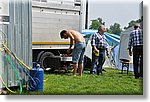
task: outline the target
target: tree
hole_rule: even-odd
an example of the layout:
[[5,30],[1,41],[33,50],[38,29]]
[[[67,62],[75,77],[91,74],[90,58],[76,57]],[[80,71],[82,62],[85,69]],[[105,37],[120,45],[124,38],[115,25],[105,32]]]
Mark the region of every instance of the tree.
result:
[[103,24],[104,25],[106,23],[102,21],[102,18],[98,18],[94,20],[90,20],[92,21],[92,23],[89,28],[90,29],[92,29],[97,30],[99,26]]
[[[120,34],[122,30],[120,27],[121,27],[120,24],[116,23],[113,24],[115,25],[111,25],[109,29],[107,27],[106,30],[108,33],[112,33],[115,34],[120,35]],[[90,29],[98,30],[96,29],[98,29],[100,25],[105,25],[105,22],[103,22],[102,18],[98,18],[90,21],[92,21],[92,23],[89,28]]]
[[143,20],[143,15],[140,19],[136,20],[132,20],[129,22],[127,27],[124,27],[124,29],[127,29],[133,26],[137,23],[141,23]]
[[128,27],[126,28],[129,28],[135,25],[136,21],[133,20],[128,23]]
[[107,28],[107,32],[118,35],[120,35],[120,34],[122,30],[120,27],[121,27],[120,24],[116,23],[115,22],[113,26],[112,24],[108,30]]

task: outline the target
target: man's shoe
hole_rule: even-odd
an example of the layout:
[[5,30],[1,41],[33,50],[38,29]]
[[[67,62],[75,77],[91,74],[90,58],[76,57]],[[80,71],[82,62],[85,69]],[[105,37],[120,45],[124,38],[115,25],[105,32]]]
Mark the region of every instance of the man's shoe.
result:
[[103,68],[102,71],[106,72],[105,68],[104,70]]

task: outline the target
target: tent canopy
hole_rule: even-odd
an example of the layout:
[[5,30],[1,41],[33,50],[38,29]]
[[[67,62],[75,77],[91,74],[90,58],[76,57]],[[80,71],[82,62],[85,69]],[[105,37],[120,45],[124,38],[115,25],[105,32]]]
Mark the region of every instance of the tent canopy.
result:
[[[108,42],[109,45],[112,46],[113,49],[112,50],[113,53],[112,56],[114,58],[115,64],[118,69],[121,69],[122,67],[121,62],[120,64],[120,59],[127,59],[132,61],[133,60],[132,57],[129,56],[127,47],[128,47],[129,38],[130,34],[133,29],[133,27],[130,28],[125,30],[126,31],[121,32],[120,36],[119,36],[115,34],[110,34],[106,32],[104,33]],[[87,41],[87,45],[85,53],[85,55],[91,59],[92,57],[92,53],[91,42],[90,44],[92,35],[93,34],[97,32],[97,30],[93,30],[86,29],[82,30],[82,35],[83,33]],[[132,71],[133,71],[133,63],[129,64],[129,70]],[[105,64],[108,65],[108,62],[111,64],[111,61],[106,61],[105,60]]]
[[[120,42],[120,36],[119,36],[115,34],[111,34],[106,32],[104,33],[105,35],[109,45],[112,46],[118,45]],[[91,39],[91,35],[97,32],[97,30],[93,30],[85,29],[84,30],[83,29],[81,33],[85,35],[85,38],[89,39],[87,40]]]
[[[98,31],[96,30],[92,30],[84,29],[83,31],[82,29],[82,34],[84,34],[84,38],[85,37],[87,42],[87,46],[85,52],[85,56],[86,56],[91,59],[92,59],[92,53],[91,40],[92,34],[96,33]],[[113,34],[111,34],[106,32],[103,34],[105,34],[107,41],[110,47],[111,46],[114,50],[114,46],[115,47],[120,44],[120,36]],[[106,60],[104,66],[106,67],[110,66],[108,67],[113,67],[113,65],[114,65],[112,61],[113,61],[112,58],[116,58],[114,57],[118,54],[112,54],[113,55],[111,57]],[[118,53],[119,46],[118,48],[117,46],[116,52]],[[116,50],[112,51],[112,53],[115,51]]]

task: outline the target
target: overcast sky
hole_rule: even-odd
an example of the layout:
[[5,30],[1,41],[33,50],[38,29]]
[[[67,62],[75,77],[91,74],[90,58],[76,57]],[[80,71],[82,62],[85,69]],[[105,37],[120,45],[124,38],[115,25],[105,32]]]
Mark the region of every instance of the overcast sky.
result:
[[140,7],[139,3],[140,4],[142,0],[89,0],[89,26],[90,24],[90,20],[97,19],[98,17],[102,18],[105,23],[108,28],[115,23],[119,23],[121,26],[123,28],[128,25],[129,21],[134,20],[136,20],[140,18],[141,16],[140,11]]

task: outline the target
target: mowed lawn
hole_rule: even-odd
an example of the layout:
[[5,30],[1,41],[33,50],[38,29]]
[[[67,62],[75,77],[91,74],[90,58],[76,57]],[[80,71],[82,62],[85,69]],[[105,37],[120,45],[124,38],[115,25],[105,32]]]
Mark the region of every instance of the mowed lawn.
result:
[[45,95],[142,95],[143,93],[143,80],[142,78],[138,79],[134,79],[133,72],[129,72],[129,74],[127,75],[125,70],[123,74],[122,75],[120,70],[109,68],[105,68],[106,72],[105,73],[104,71],[102,76],[92,75],[87,71],[84,71],[84,73],[82,77],[78,76],[74,77],[75,76],[71,76],[71,73],[47,74],[44,75],[44,90],[43,92],[39,92],[33,91],[34,92],[28,91],[24,91],[24,89],[22,94],[33,94],[38,95],[36,94]]

